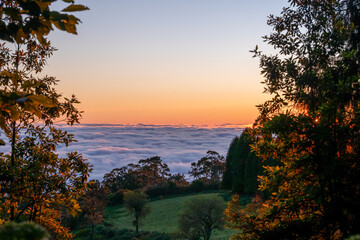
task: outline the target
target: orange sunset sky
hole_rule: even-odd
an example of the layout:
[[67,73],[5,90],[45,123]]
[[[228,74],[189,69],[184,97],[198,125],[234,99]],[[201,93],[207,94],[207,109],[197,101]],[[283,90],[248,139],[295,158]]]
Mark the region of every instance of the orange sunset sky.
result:
[[269,52],[273,51],[262,42],[261,36],[270,33],[271,29],[265,24],[268,14],[278,14],[288,1],[283,0],[147,0],[88,0],[78,2],[88,6],[92,10],[76,14],[83,22],[78,28],[78,36],[56,31],[50,35],[50,40],[58,50],[48,62],[45,73],[56,77],[60,80],[59,89],[66,97],[74,93],[82,102],[79,108],[84,111],[82,123],[157,124],[222,124],[226,123],[251,124],[259,113],[255,106],[265,101],[269,96],[264,94],[258,59],[254,59],[249,51],[259,44],[259,49]]

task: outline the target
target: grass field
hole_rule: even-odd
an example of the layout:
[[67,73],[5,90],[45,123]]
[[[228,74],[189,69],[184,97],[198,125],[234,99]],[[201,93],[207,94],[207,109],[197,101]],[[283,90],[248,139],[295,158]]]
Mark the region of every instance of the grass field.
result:
[[[208,197],[222,195],[219,193],[202,193],[204,194],[199,194],[175,197],[158,200],[150,202],[151,208],[151,213],[145,218],[144,223],[140,230],[149,231],[153,231],[171,233],[178,231],[178,217],[183,208],[185,203],[196,197],[200,195]],[[115,227],[122,228],[135,229],[132,225],[133,218],[127,213],[126,209],[122,206],[113,206],[107,208],[107,214],[105,220],[106,223],[114,225]],[[225,229],[221,231],[214,231],[212,235],[212,240],[229,239],[236,231],[229,229]]]

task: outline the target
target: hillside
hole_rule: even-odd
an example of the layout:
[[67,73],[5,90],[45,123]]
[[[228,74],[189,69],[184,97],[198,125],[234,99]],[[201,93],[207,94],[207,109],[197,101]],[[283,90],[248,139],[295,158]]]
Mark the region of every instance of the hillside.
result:
[[[198,194],[168,198],[164,199],[157,200],[150,203],[151,207],[151,214],[145,218],[144,223],[140,230],[147,231],[155,231],[159,232],[172,233],[178,231],[178,218],[179,214],[183,209],[185,203],[196,197],[200,195],[205,196],[212,196],[221,195],[221,193],[201,193],[203,194]],[[128,214],[125,208],[121,205],[117,206],[108,207],[106,216],[105,223],[113,225],[118,228],[135,229],[132,225],[132,218]],[[236,232],[231,229],[225,229],[221,231],[214,231],[211,239],[228,239]]]

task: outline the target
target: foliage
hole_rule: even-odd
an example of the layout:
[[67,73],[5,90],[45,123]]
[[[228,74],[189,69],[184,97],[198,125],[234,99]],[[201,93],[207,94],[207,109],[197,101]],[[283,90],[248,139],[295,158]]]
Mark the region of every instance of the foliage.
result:
[[91,228],[90,239],[93,239],[94,231],[95,226],[103,222],[107,201],[106,194],[107,196],[108,192],[106,188],[102,186],[98,180],[93,180],[88,182],[88,189],[86,190],[81,202],[81,208],[84,214],[84,216],[88,223],[90,223]]
[[133,224],[135,226],[136,230],[137,233],[140,225],[141,225],[143,218],[150,213],[151,209],[148,203],[147,195],[145,193],[138,191],[128,191],[124,193],[124,204],[129,213],[135,217],[135,221],[134,219]]
[[47,240],[50,236],[48,232],[44,228],[37,224],[33,223],[19,223],[11,222],[11,223],[0,225],[0,239],[5,240]]
[[169,183],[172,183],[176,185],[177,186],[181,185],[185,186],[190,184],[189,183],[186,179],[184,174],[178,173],[170,175],[168,179]]
[[249,133],[251,129],[245,129],[239,137],[235,137],[231,143],[229,147],[226,159],[226,166],[222,181],[222,184],[225,189],[233,190],[231,191],[237,193],[242,193],[253,194],[257,192],[258,186],[258,176],[262,175],[263,171],[262,167],[263,163],[261,161],[254,153],[250,147],[253,143],[251,135]]
[[170,175],[170,169],[169,169],[167,164],[162,162],[161,158],[159,156],[155,156],[150,158],[140,160],[136,166],[138,170],[138,178],[140,178],[141,184],[143,186],[151,186],[159,184],[167,180]]
[[50,127],[50,133],[46,134],[44,127],[28,125],[27,135],[16,143],[13,153],[15,157],[13,163],[10,155],[2,155],[0,158],[0,163],[3,167],[0,171],[2,176],[0,193],[4,202],[0,209],[2,218],[6,221],[26,219],[40,223],[56,234],[60,234],[69,235],[67,229],[61,227],[59,220],[62,209],[66,209],[71,215],[75,215],[80,209],[76,199],[80,197],[85,187],[84,183],[89,171],[89,164],[83,159],[81,155],[75,152],[67,154],[67,157],[59,157],[56,152],[56,145],[65,141],[69,142],[73,141],[72,136],[68,136],[66,132]]
[[[39,83],[33,76],[28,76],[32,72],[39,73],[42,69],[46,62],[46,58],[50,56],[53,50],[45,37],[53,30],[53,25],[59,29],[71,33],[76,34],[76,26],[81,21],[73,15],[66,13],[87,10],[88,8],[82,5],[76,4],[74,0],[64,1],[68,6],[59,12],[54,10],[51,5],[57,1],[37,0],[38,1],[31,0],[27,1],[19,0],[9,0],[1,2],[0,9],[0,39],[14,44],[16,51],[12,52],[5,45],[5,43],[0,43],[0,79],[2,88],[0,91],[0,127],[6,134],[10,133],[9,127],[6,123],[9,118],[17,121],[20,113],[25,112],[39,116],[45,113],[37,110],[38,106],[51,107],[54,105],[50,96],[34,91]],[[56,81],[50,77],[45,77],[48,83]],[[6,144],[2,139],[1,144]]]
[[17,0],[7,0],[1,2],[0,33],[0,39],[5,40],[10,42],[23,43],[33,37],[36,37],[40,43],[45,43],[46,41],[45,37],[53,30],[53,26],[63,31],[76,34],[76,26],[80,21],[77,17],[67,13],[79,11],[88,10],[88,8],[82,5],[76,4],[74,0],[64,0],[63,2],[68,5],[60,11],[55,11],[51,5],[57,1],[39,0],[35,1],[33,0],[29,1]]
[[123,189],[119,190],[113,193],[109,193],[107,196],[108,200],[108,204],[111,205],[118,205],[123,203],[123,195],[126,190],[121,190]]
[[[67,146],[75,141],[73,135],[54,127],[55,121],[62,120],[71,125],[79,122],[82,113],[74,106],[79,102],[75,96],[66,99],[56,91],[57,80],[53,77],[47,76],[39,76],[46,64],[47,60],[55,50],[45,38],[52,29],[52,24],[57,25],[67,32],[76,33],[75,28],[79,20],[68,14],[62,14],[51,10],[50,5],[56,1],[1,1],[0,12],[0,39],[7,41],[0,44],[0,128],[8,139],[11,145],[9,154],[0,153],[0,192],[3,203],[0,207],[0,221],[19,221],[23,220],[34,221],[44,226],[58,239],[66,239],[71,238],[71,233],[61,225],[61,211],[64,209],[74,216],[80,209],[76,199],[81,196],[86,186],[86,181],[90,171],[90,165],[78,152],[72,152],[60,157],[56,150],[58,145]],[[74,5],[72,1],[66,1],[68,6],[64,11],[77,11],[87,9],[81,5]]]
[[199,239],[200,236],[204,238],[205,240],[209,240],[211,236],[211,232],[215,229],[222,229],[224,225],[224,219],[223,221],[225,206],[224,201],[219,197],[206,198],[202,197],[197,197],[186,203],[184,211],[180,214],[179,219],[179,226],[180,230],[184,236],[188,239]]
[[359,234],[357,235],[353,235],[346,239],[347,240],[359,240],[360,239],[360,235]]
[[[183,240],[185,238],[179,236],[178,218],[180,214],[184,209],[186,203],[200,196],[206,198],[210,198],[220,196],[221,199],[229,197],[222,191],[214,191],[209,193],[185,194],[160,198],[153,200],[149,203],[151,207],[151,212],[143,221],[142,231],[161,232],[171,234],[172,239],[179,239]],[[133,227],[132,223],[133,217],[128,215],[127,211],[123,205],[116,206],[109,206],[107,209],[107,213],[104,222],[104,226],[113,226],[117,228],[125,228],[132,229]],[[236,231],[232,229],[223,229],[221,230],[214,230],[212,233],[212,239],[229,239]],[[252,201],[251,200],[250,196],[240,198],[246,202]]]
[[111,191],[113,193],[114,193],[122,189],[126,189],[133,190],[137,189],[141,186],[137,177],[137,172],[138,170],[133,166],[135,165],[128,165],[120,168],[116,168],[111,171],[110,173],[106,173],[104,176],[103,180],[103,184],[108,187]]
[[247,211],[242,215],[239,209],[232,212],[239,215],[232,223],[243,231],[238,239],[340,239],[359,233],[360,217],[360,167],[359,163],[360,151],[360,31],[360,4],[358,0],[296,1],[291,0],[289,7],[284,8],[280,17],[270,15],[268,24],[274,28],[274,32],[264,37],[265,41],[278,50],[278,55],[265,55],[256,48],[253,52],[260,60],[260,66],[265,77],[265,91],[273,95],[272,99],[259,106],[260,115],[254,126],[253,135],[257,140],[254,146],[257,155],[264,160],[274,159],[282,164],[266,167],[259,189],[269,191],[271,197],[258,206],[256,216]]
[[[132,230],[126,229],[118,229],[114,227],[107,226],[107,227],[103,225],[98,225],[95,229],[95,233],[98,238],[98,239],[115,240],[121,239],[122,240],[132,240],[136,239],[143,240],[170,240],[172,239],[169,235],[165,233],[151,232],[142,231],[140,232],[136,232]],[[74,239],[80,239],[82,240],[89,239],[89,234],[90,230],[88,229],[82,229],[75,237]]]
[[214,151],[208,151],[206,156],[200,159],[199,161],[195,163],[196,162],[191,163],[191,169],[189,173],[193,178],[197,180],[201,180],[205,182],[215,182],[219,183],[221,179],[225,169],[225,160],[223,156]]
[[[129,164],[123,167],[114,169],[109,173],[105,174],[104,177],[103,184],[110,188],[111,192],[116,192],[121,189],[126,189],[133,190],[143,188],[149,186],[155,186],[168,181],[171,175],[170,170],[165,162],[164,164],[159,156],[155,156],[150,158],[139,160],[138,164]],[[181,176],[177,176],[178,180],[182,182]]]

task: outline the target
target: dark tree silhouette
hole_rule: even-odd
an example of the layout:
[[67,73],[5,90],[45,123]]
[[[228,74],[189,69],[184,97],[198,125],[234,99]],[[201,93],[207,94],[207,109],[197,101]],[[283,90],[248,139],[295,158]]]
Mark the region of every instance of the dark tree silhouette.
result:
[[222,198],[218,197],[204,198],[206,197],[197,197],[186,203],[184,211],[180,214],[179,219],[179,226],[180,230],[184,236],[188,239],[197,239],[202,236],[205,240],[209,240],[214,229],[222,229],[225,223],[223,219],[226,206]]
[[243,232],[238,237],[244,239],[344,239],[352,234],[359,233],[360,219],[360,94],[360,4],[359,0],[327,0],[321,1],[313,0],[301,1],[289,0],[290,6],[283,9],[279,17],[270,15],[268,23],[275,30],[263,39],[276,49],[279,54],[273,55],[265,55],[256,48],[253,52],[255,56],[260,58],[260,66],[265,79],[265,91],[273,95],[272,99],[259,106],[260,115],[254,126],[253,136],[258,140],[254,146],[256,153],[264,160],[273,159],[279,162],[279,166],[268,166],[261,180],[260,189],[270,192],[270,198],[258,205],[257,215],[235,207],[228,210],[228,219]]

